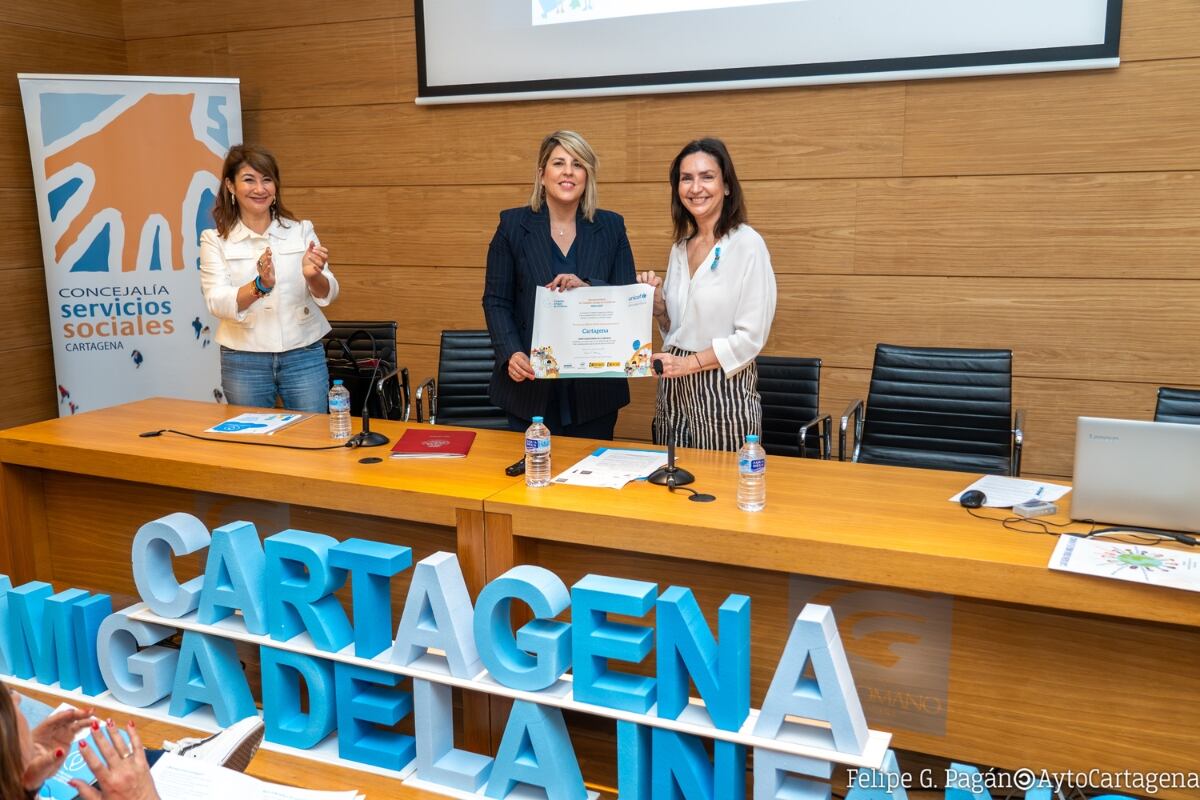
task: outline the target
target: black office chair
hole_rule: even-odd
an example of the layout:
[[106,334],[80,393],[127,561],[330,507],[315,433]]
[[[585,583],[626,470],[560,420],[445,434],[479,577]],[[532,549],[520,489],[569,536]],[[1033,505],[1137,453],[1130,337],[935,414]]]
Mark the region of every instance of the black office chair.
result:
[[801,457],[831,458],[832,419],[829,415],[819,416],[819,396],[821,359],[762,355],[755,358],[758,377],[757,386],[762,402],[763,445],[768,454]]
[[504,430],[508,429],[508,418],[505,412],[491,404],[488,391],[495,360],[494,349],[487,330],[444,330],[441,335],[438,371],[437,379],[430,377],[417,387],[415,395],[416,421],[423,422],[427,406],[429,423]]
[[[330,321],[331,329],[323,338],[330,380],[341,379],[350,393],[352,416],[361,416],[364,397],[370,395],[369,410],[373,419],[407,420],[410,406],[410,390],[408,369],[397,365],[396,343],[397,323],[393,321]],[[369,391],[373,375],[375,379],[374,391]]]
[[1011,400],[1012,356],[1011,350],[904,347],[879,343],[876,350],[866,407],[861,400],[852,402],[841,419],[839,438],[839,460],[846,460],[846,438],[849,420],[854,419],[855,445],[851,460],[870,463],[1019,476],[1023,431],[1023,411],[1013,412]]
[[1160,387],[1158,390],[1154,421],[1189,424],[1200,424],[1200,390],[1185,389],[1168,387]]

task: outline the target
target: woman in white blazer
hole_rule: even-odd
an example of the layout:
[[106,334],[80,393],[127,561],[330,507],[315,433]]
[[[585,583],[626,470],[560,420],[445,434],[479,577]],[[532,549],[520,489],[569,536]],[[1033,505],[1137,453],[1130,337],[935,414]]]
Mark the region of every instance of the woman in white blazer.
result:
[[288,409],[312,412],[325,412],[329,380],[321,337],[331,329],[321,310],[338,295],[338,283],[328,265],[328,251],[320,243],[309,220],[297,220],[282,202],[278,164],[270,152],[254,145],[238,145],[230,149],[223,166],[220,193],[212,213],[217,227],[201,233],[201,282],[208,309],[220,322],[215,338],[220,347],[223,392],[231,404],[273,408],[278,394]]

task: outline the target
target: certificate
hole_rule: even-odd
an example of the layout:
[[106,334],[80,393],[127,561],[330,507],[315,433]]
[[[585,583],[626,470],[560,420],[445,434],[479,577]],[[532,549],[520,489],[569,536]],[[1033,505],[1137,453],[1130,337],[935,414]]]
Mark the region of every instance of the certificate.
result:
[[534,322],[530,357],[535,376],[540,378],[625,377],[645,377],[651,375],[653,290],[641,284],[634,285],[583,287],[561,292],[538,287],[536,291]]

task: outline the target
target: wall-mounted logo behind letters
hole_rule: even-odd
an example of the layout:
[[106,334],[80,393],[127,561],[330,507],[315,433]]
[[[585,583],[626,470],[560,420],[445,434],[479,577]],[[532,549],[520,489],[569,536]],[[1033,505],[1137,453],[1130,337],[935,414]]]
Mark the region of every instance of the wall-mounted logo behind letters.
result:
[[945,736],[946,728],[953,600],[950,596],[882,589],[795,575],[791,580],[790,609],[793,615],[807,603],[820,603],[833,607],[866,716],[871,726]]

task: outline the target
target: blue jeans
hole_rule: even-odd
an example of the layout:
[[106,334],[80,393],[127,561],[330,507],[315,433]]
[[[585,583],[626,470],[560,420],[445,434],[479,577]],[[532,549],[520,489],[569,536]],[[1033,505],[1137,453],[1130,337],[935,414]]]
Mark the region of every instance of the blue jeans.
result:
[[220,353],[223,392],[230,404],[269,408],[274,407],[277,394],[282,397],[284,407],[291,410],[319,413],[327,413],[327,398],[329,387],[329,379],[323,342],[319,340],[311,345],[280,353],[266,353],[237,351],[221,346]]

